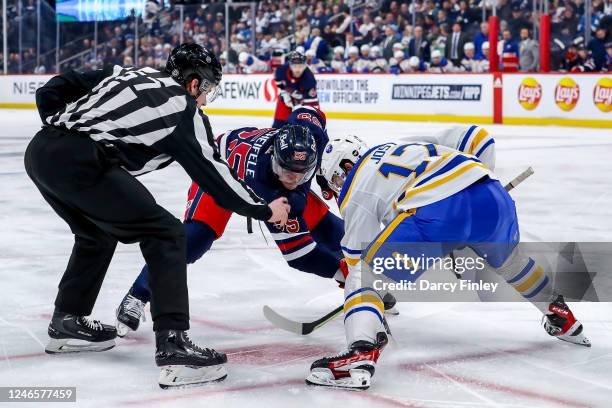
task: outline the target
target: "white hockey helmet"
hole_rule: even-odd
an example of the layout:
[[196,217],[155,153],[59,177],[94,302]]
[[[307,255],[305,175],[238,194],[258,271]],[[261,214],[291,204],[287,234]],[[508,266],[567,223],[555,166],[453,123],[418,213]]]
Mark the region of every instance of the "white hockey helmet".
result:
[[420,60],[418,56],[413,56],[409,58],[409,64],[412,68],[416,68],[419,67],[420,63]]
[[349,46],[348,53],[350,55],[359,55],[359,48],[355,46],[351,46],[350,48]]
[[361,44],[360,50],[362,54],[365,54],[370,52],[370,46],[367,44],[363,44],[362,46]]
[[321,166],[319,172],[326,180],[330,188],[338,195],[341,191],[348,173],[345,167],[346,163],[354,164],[367,152],[368,148],[366,144],[358,136],[351,135],[341,138],[337,138],[329,141],[323,152]]
[[246,52],[245,53],[244,51],[239,54],[238,59],[240,64],[246,64],[248,60],[250,55]]
[[473,50],[475,49],[474,43],[470,42],[466,42],[464,46],[464,51]]
[[380,47],[378,46],[372,46],[370,50],[370,55],[373,57],[380,57],[382,53],[382,51]]
[[309,49],[305,52],[305,56],[308,58],[314,58],[316,55],[315,51],[311,49]]
[[431,59],[440,59],[442,58],[442,54],[439,50],[435,50],[431,52]]
[[336,46],[333,51],[334,51],[334,54],[344,54],[344,47],[340,46]]
[[486,42],[483,42],[481,46],[482,50],[489,50],[490,46],[488,41],[484,41]]
[[404,52],[400,50],[398,50],[394,52],[393,57],[397,60],[403,60],[404,58]]

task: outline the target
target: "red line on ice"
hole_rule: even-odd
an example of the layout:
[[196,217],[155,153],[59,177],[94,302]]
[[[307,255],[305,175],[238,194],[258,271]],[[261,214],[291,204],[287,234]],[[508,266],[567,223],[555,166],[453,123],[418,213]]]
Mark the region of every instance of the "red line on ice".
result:
[[505,385],[489,382],[481,379],[477,379],[454,375],[445,372],[443,375],[432,370],[428,370],[428,374],[435,377],[443,378],[448,377],[460,383],[470,385],[474,385],[479,387],[493,390],[513,395],[517,395],[534,399],[560,404],[566,406],[580,408],[589,408],[592,406],[583,403],[567,399],[537,392]]
[[582,403],[562,398],[558,398],[551,395],[523,389],[485,381],[480,379],[474,379],[461,376],[457,376],[446,372],[443,375],[427,367],[427,365],[443,365],[455,362],[465,362],[499,356],[509,354],[518,354],[529,353],[544,349],[548,349],[550,346],[546,344],[539,344],[526,347],[510,349],[497,350],[475,353],[466,354],[401,364],[400,367],[407,370],[426,372],[427,375],[442,378],[446,376],[460,383],[477,386],[501,392],[555,403],[578,408],[587,408],[591,406]]

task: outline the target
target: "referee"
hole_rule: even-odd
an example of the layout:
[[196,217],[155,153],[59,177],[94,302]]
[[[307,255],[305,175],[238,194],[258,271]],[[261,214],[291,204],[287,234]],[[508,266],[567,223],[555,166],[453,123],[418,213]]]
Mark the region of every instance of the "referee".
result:
[[54,77],[36,92],[37,107],[44,125],[30,143],[25,154],[25,169],[45,199],[58,215],[67,222],[75,236],[72,254],[60,283],[53,316],[48,331],[51,339],[46,348],[47,353],[106,350],[113,347],[117,329],[89,318],[118,241],[124,243],[138,243],[150,269],[152,297],[151,309],[157,341],[156,360],[159,366],[180,364],[198,366],[225,363],[225,355],[193,345],[184,332],[189,329],[185,236],[181,222],[157,203],[152,195],[135,177],[162,168],[176,160],[194,181],[223,207],[245,216],[282,224],[286,222],[289,208],[285,198],[267,204],[238,179],[219,154],[207,118],[199,108],[214,99],[222,76],[220,64],[212,53],[197,44],[183,44],[172,50],[164,73],[151,68],[110,66],[102,70],[80,73],[73,71]]

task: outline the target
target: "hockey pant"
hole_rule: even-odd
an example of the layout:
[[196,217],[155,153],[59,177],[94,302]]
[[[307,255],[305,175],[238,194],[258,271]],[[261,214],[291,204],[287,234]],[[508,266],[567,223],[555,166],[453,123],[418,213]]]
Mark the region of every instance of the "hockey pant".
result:
[[85,136],[72,134],[50,127],[43,127],[31,141],[25,152],[25,169],[44,198],[55,211],[69,226],[74,235],[74,244],[69,262],[59,284],[55,305],[57,310],[76,315],[87,315],[91,313],[118,241],[124,243],[139,243],[143,255],[149,266],[152,297],[151,311],[154,322],[154,330],[172,329],[185,330],[189,328],[188,294],[187,290],[184,230],[180,221],[156,203],[152,195],[137,179],[121,168],[107,155],[103,147]]
[[[514,202],[498,181],[484,178],[461,191],[445,199],[417,209],[413,212],[400,214],[388,225],[366,249],[362,255],[362,261],[371,264],[375,258],[393,258],[399,244],[403,244],[401,253],[415,258],[424,257],[445,258],[452,250],[468,246],[482,258],[485,254],[488,266],[499,274],[523,296],[544,312],[552,297],[552,286],[548,271],[522,252],[517,245],[520,239]],[[375,341],[376,333],[383,330],[382,322],[384,309],[380,295],[372,288],[363,286],[361,267],[351,268],[345,287],[345,328],[348,345],[358,340]],[[404,271],[385,272],[386,276],[395,281],[405,280],[414,282],[427,271],[421,270],[412,275]]]

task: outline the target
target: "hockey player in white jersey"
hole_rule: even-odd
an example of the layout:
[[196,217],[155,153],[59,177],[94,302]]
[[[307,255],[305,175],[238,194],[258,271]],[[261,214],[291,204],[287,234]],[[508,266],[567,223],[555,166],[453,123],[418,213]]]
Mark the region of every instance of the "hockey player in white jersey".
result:
[[[427,250],[426,256],[441,257],[466,244],[481,257],[485,256],[488,266],[496,271],[526,299],[535,305],[544,315],[544,328],[551,335],[566,341],[590,347],[590,342],[582,333],[582,325],[575,318],[561,296],[553,293],[551,280],[545,266],[540,265],[517,247],[520,235],[514,203],[491,169],[495,166],[494,141],[482,127],[470,126],[467,131],[438,139],[460,148],[461,152],[450,147],[429,143],[383,144],[366,151],[366,147],[356,136],[333,140],[326,146],[321,169],[331,189],[339,194],[338,203],[346,227],[342,247],[350,271],[345,286],[345,327],[348,349],[340,354],[315,361],[306,380],[308,384],[357,389],[368,389],[379,356],[387,342],[380,293],[362,282],[362,267],[371,265],[375,259],[394,257],[391,244],[435,242],[446,244],[425,246],[405,244],[401,251],[416,258]],[[418,279],[426,270],[414,270],[412,280]]]

